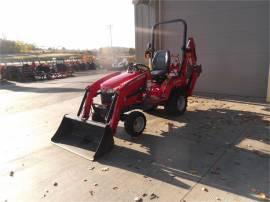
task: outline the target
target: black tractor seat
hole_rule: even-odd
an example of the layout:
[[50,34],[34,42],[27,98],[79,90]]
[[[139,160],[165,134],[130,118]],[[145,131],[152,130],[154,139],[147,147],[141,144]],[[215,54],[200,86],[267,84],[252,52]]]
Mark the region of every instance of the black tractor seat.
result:
[[154,56],[152,61],[153,67],[151,72],[152,78],[152,80],[157,81],[155,82],[161,83],[165,80],[167,75],[166,74],[168,73],[170,64],[170,52],[166,50],[159,50],[154,53]]

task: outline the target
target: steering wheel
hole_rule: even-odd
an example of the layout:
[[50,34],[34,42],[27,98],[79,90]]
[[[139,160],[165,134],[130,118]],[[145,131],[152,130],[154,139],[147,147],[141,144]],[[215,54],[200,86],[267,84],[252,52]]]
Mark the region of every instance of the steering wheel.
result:
[[137,63],[130,65],[128,68],[129,71],[135,71],[133,70],[138,71],[142,70],[145,71],[150,71],[150,68],[147,66],[143,64],[139,63]]

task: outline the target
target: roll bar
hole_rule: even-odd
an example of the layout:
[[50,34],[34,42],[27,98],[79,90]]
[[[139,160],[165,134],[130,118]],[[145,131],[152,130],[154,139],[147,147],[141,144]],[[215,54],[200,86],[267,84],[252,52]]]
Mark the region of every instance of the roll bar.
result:
[[183,41],[182,49],[184,52],[186,48],[187,38],[187,24],[185,20],[181,19],[175,19],[173,20],[166,21],[160,22],[159,22],[153,25],[152,30],[152,41],[151,48],[154,53],[155,49],[155,40],[156,28],[160,25],[165,24],[178,23],[178,22],[183,24],[184,28],[184,32]]

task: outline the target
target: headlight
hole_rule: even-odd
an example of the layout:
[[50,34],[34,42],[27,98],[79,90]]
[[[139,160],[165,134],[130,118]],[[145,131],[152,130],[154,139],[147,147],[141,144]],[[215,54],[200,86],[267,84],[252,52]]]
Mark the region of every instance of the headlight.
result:
[[114,89],[101,89],[101,93],[113,94],[115,91]]
[[106,93],[107,92],[108,94],[112,94],[116,91],[113,89],[107,89]]

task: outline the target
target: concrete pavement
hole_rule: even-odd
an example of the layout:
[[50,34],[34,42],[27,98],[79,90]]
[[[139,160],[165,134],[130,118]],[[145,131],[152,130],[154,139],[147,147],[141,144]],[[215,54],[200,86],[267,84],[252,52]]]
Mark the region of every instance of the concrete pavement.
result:
[[97,162],[92,162],[51,144],[50,139],[59,125],[64,114],[77,112],[85,86],[103,75],[96,72],[88,75],[44,82],[24,83],[11,83],[4,85],[0,85],[0,119],[1,123],[0,162],[0,201],[124,201],[134,201],[134,197],[139,197],[144,201],[236,201],[255,201],[266,200],[269,195],[269,170],[270,142],[269,131],[270,109],[268,105],[257,100],[243,99],[216,99],[212,97],[196,96],[189,99],[188,111],[183,116],[176,118],[167,117],[161,107],[151,114],[147,114],[147,127],[143,135],[138,138],[131,138],[125,132],[121,122],[115,140],[115,146],[113,151]]

